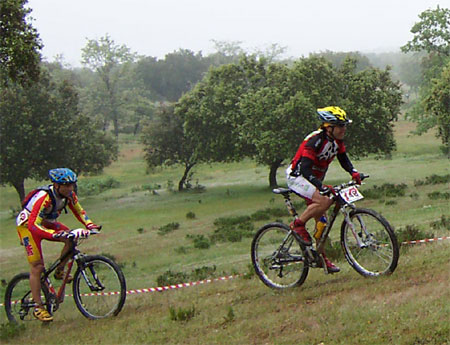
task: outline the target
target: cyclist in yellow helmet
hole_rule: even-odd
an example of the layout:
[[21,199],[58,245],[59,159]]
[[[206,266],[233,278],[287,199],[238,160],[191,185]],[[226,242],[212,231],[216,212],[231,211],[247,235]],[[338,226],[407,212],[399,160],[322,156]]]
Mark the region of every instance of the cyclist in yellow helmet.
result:
[[[306,223],[312,218],[316,219],[316,223],[321,220],[326,222],[326,212],[332,203],[332,199],[320,193],[326,194],[333,191],[332,186],[324,185],[323,181],[329,165],[333,160],[337,156],[342,168],[351,174],[352,178],[359,183],[361,183],[360,175],[354,168],[346,153],[345,145],[343,141],[346,131],[347,125],[352,122],[347,116],[344,110],[336,106],[331,106],[317,109],[318,116],[322,123],[321,127],[318,130],[311,133],[304,139],[286,172],[288,187],[298,195],[305,199],[308,205],[305,211],[291,224],[291,228],[298,234],[298,238],[306,245],[312,245],[312,238],[306,229]],[[335,266],[322,252],[328,271],[331,273],[340,272],[339,267]]]

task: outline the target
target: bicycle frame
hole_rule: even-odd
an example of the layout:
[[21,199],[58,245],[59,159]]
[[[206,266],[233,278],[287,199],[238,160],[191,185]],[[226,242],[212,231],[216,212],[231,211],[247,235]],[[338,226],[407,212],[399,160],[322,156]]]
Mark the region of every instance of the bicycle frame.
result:
[[[76,246],[77,245],[76,241],[71,241],[70,247],[69,251],[56,260],[48,269],[44,269],[41,279],[41,284],[45,284],[48,290],[52,297],[52,313],[58,309],[60,303],[64,302],[65,293],[65,289],[67,282],[69,276],[72,270],[73,266],[76,256],[80,253]],[[62,283],[58,290],[55,289],[49,277],[52,272],[56,270],[60,263],[65,261],[67,258],[71,258],[67,264],[67,270],[63,278]]]
[[[349,218],[349,212],[357,207],[353,204],[348,202],[339,195],[339,191],[344,188],[349,186],[356,185],[354,181],[348,183],[344,183],[337,187],[337,193],[331,197],[333,200],[334,207],[330,215],[329,215],[327,224],[322,234],[320,239],[316,244],[316,249],[314,250],[311,246],[307,246],[306,250],[313,262],[317,260],[317,253],[323,253],[325,244],[329,234],[339,213],[342,212],[345,220],[349,226],[358,244],[362,249],[363,245],[360,238],[357,234],[353,224]],[[294,218],[298,218],[298,214],[290,199],[290,195],[288,195],[294,191],[291,190],[279,189],[278,194],[282,194],[284,197],[286,206],[289,212]],[[328,273],[326,268],[324,272]],[[284,246],[285,240],[282,245]]]

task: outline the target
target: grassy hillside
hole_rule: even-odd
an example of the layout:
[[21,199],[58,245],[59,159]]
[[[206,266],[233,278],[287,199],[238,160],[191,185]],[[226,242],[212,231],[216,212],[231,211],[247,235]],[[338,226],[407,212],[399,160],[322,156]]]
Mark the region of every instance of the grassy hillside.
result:
[[[337,260],[343,271],[335,276],[326,276],[320,271],[312,270],[302,288],[281,293],[270,290],[254,277],[236,279],[161,293],[129,295],[123,311],[116,319],[88,322],[77,310],[72,300],[68,299],[57,313],[52,324],[45,327],[34,321],[2,342],[11,343],[50,344],[133,344],[137,343],[174,344],[389,344],[448,344],[449,288],[449,240],[441,243],[403,248],[398,268],[393,276],[374,280],[362,278],[342,260]],[[159,279],[172,277],[167,271],[184,275],[188,280],[204,277],[193,272],[202,269],[210,277],[249,272],[251,237],[243,237],[241,241],[209,243],[209,248],[200,249],[194,239],[207,242],[214,233],[218,219],[232,220],[239,216],[260,215],[264,209],[283,209],[282,199],[271,193],[267,181],[268,169],[250,161],[228,164],[203,165],[196,168],[193,183],[203,185],[205,190],[180,193],[169,191],[177,182],[182,170],[176,168],[162,169],[147,173],[140,146],[132,141],[122,139],[120,159],[107,169],[103,176],[81,177],[80,190],[82,204],[94,221],[104,225],[103,234],[87,241],[82,248],[88,253],[102,253],[114,256],[123,268],[129,289],[156,287]],[[450,217],[449,198],[449,183],[432,184],[428,178],[433,175],[444,176],[450,173],[449,162],[439,153],[439,141],[431,134],[420,137],[408,136],[412,124],[400,120],[396,130],[398,149],[390,160],[371,157],[354,162],[357,169],[372,176],[361,190],[370,192],[386,183],[406,185],[398,197],[367,198],[358,205],[375,209],[383,214],[403,237],[408,231],[421,236],[442,236],[450,233],[442,220]],[[0,192],[0,279],[8,281],[15,274],[28,269],[23,249],[19,246],[11,210],[19,201],[12,187],[1,187]],[[90,185],[99,186],[109,178],[116,182],[118,186],[93,195],[86,195]],[[329,174],[331,184],[349,179],[335,162]],[[252,220],[246,225],[253,233],[262,224],[275,219],[290,220],[282,213],[265,220]],[[43,244],[47,262],[56,259],[59,246],[48,242]],[[192,318],[184,321],[171,320],[170,309],[181,314],[192,314]],[[69,215],[62,215],[62,222],[75,227],[78,223]],[[278,177],[280,185],[285,183],[282,168]],[[27,181],[27,189],[42,182]],[[331,237],[336,240],[339,235],[336,227]],[[6,325],[3,311],[0,315],[0,323]],[[171,230],[170,223],[178,224],[178,228]],[[3,326],[2,335],[8,332],[7,326]]]

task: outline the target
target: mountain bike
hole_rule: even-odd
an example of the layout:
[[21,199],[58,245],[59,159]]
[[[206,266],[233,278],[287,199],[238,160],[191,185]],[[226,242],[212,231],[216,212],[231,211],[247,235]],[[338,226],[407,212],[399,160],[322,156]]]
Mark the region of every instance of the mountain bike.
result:
[[[310,268],[323,268],[327,275],[328,272],[322,255],[325,243],[338,214],[342,213],[344,217],[341,227],[340,243],[349,264],[361,275],[367,277],[374,277],[391,274],[396,268],[399,257],[399,248],[396,236],[389,222],[382,216],[374,210],[356,207],[353,203],[364,198],[363,197],[356,182],[350,181],[333,187],[334,193],[328,194],[334,202],[330,208],[330,213],[326,227],[315,245],[305,246],[295,235],[288,225],[277,222],[267,224],[258,230],[253,239],[251,247],[251,253],[252,263],[256,273],[263,283],[274,289],[284,289],[302,285],[306,279]],[[290,199],[290,195],[294,191],[284,188],[273,189],[274,194],[282,195],[289,212],[294,218],[299,217]],[[360,174],[362,180],[369,177],[369,175]]]
[[[119,266],[110,258],[100,255],[84,255],[78,248],[79,239],[72,238],[68,232],[60,235],[70,239],[70,250],[58,259],[47,269],[41,275],[41,296],[43,304],[49,313],[54,314],[64,300],[65,296],[65,289],[69,277],[75,263],[77,267],[72,281],[73,297],[76,305],[80,312],[88,319],[99,319],[111,316],[116,316],[121,310],[126,300],[126,283],[125,278]],[[32,299],[29,281],[30,273],[21,273],[13,277],[6,288],[4,305],[7,316],[10,322],[29,321],[35,319],[32,314],[36,304]],[[67,266],[67,271],[63,277],[61,285],[57,291],[50,280],[50,274],[55,271],[59,264],[70,257]],[[91,230],[89,235],[97,235],[99,231]]]

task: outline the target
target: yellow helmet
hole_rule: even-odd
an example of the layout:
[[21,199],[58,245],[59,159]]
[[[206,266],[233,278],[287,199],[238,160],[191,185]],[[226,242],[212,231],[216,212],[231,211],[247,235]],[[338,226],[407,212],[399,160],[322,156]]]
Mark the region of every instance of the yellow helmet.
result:
[[316,109],[319,116],[319,119],[324,123],[328,123],[334,125],[343,124],[347,124],[352,122],[352,120],[348,119],[345,111],[339,107],[335,106],[330,106],[328,107]]

